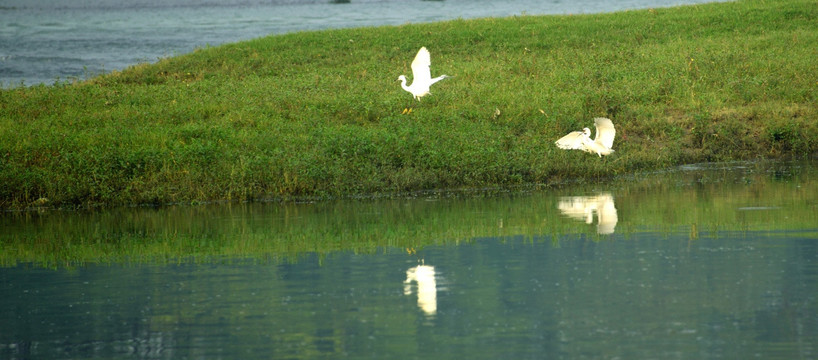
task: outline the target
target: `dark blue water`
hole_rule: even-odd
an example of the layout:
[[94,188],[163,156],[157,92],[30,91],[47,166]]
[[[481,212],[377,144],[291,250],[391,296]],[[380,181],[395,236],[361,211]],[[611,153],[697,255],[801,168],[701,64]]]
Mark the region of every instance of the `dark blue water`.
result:
[[424,1],[418,0],[352,0],[347,3],[336,3],[331,0],[174,0],[0,0],[0,87],[12,87],[87,78],[98,74],[122,69],[138,63],[153,62],[161,58],[189,52],[196,48],[296,31],[439,21],[449,19],[519,15],[593,13],[709,2],[705,0],[513,0],[506,1],[468,0]]

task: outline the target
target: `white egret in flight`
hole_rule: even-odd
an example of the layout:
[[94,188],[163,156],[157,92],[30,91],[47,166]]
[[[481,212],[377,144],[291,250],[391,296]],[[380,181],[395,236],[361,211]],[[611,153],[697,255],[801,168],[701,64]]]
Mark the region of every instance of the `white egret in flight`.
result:
[[594,121],[596,129],[596,136],[592,141],[590,137],[591,133],[589,128],[584,128],[583,131],[574,131],[559,139],[555,143],[560,149],[575,149],[598,154],[598,156],[607,155],[615,151],[610,147],[612,147],[615,135],[615,129],[611,120],[607,118],[595,118]]
[[447,75],[442,75],[438,77],[432,78],[430,70],[430,52],[423,46],[418,52],[411,65],[413,76],[413,81],[411,85],[407,86],[406,83],[406,78],[404,75],[400,75],[398,79],[401,83],[402,88],[413,95],[413,97],[419,101],[421,97],[429,94],[430,86],[439,81],[448,77]]

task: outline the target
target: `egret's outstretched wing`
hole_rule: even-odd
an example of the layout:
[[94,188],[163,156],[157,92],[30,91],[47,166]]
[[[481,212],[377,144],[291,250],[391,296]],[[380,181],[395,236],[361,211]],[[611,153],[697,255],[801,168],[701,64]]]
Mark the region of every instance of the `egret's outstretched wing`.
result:
[[429,51],[423,46],[418,52],[411,65],[411,67],[413,74],[413,84],[429,84],[431,80],[430,66],[431,64]]
[[611,120],[607,118],[595,118],[594,121],[596,128],[596,135],[594,141],[600,143],[609,149],[612,148],[613,142],[614,142],[615,132],[614,126]]
[[560,149],[569,149],[567,150],[576,149],[583,149],[585,140],[588,136],[582,131],[574,131],[557,140],[555,143]]
[[432,78],[430,81],[430,85],[431,85],[439,81],[451,77],[447,75],[442,75],[435,78]]

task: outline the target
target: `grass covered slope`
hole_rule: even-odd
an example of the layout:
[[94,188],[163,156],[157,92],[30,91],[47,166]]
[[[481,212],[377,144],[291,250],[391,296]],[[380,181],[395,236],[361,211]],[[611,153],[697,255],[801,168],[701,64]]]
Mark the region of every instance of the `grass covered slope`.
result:
[[[818,70],[818,8],[813,0],[745,1],[584,16],[529,16],[288,34],[204,49],[73,84],[0,90],[0,208],[26,207],[44,197],[53,205],[82,205],[329,196],[439,188],[547,183],[575,177],[597,177],[691,162],[812,154],[818,150]],[[557,149],[553,142],[565,133],[591,125],[595,116],[609,116],[617,126],[616,152],[604,159],[582,152]],[[432,75],[455,75],[431,87],[431,94],[418,103],[395,81],[400,74],[412,75],[408,65],[421,45],[432,51]]]

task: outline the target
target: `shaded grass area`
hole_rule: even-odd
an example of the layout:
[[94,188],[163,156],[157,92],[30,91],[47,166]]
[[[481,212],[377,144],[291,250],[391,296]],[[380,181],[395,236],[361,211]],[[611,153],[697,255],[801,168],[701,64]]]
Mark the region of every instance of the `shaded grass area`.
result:
[[678,234],[688,234],[685,246],[699,239],[717,238],[726,231],[748,237],[770,237],[770,246],[785,238],[798,236],[815,237],[818,221],[818,168],[815,163],[796,163],[783,166],[762,162],[745,162],[728,169],[723,165],[619,177],[607,183],[604,191],[612,193],[618,215],[613,234],[598,234],[599,214],[593,215],[591,222],[567,217],[558,207],[564,195],[599,194],[598,184],[575,185],[560,191],[514,192],[483,197],[473,196],[452,197],[430,194],[417,198],[326,201],[307,204],[291,203],[218,204],[199,206],[174,206],[153,208],[121,207],[107,211],[74,211],[14,212],[0,220],[0,267],[30,266],[56,268],[99,264],[212,262],[252,260],[262,262],[297,262],[313,253],[325,256],[342,251],[358,253],[406,252],[407,257],[422,256],[425,247],[479,242],[491,238],[523,243],[550,242],[555,246],[576,241],[636,241],[647,233],[654,235],[651,241],[663,241]]
[[[575,178],[591,179],[684,163],[784,156],[808,156],[818,151],[818,74],[813,63],[818,54],[818,9],[812,0],[747,1],[580,16],[526,16],[288,34],[210,48],[75,83],[0,90],[0,208],[23,208],[33,204],[89,206],[203,201],[314,198],[411,191],[423,189],[547,184]],[[552,142],[567,132],[591,125],[593,116],[611,117],[617,127],[616,152],[607,158],[556,149]],[[432,51],[432,73],[456,76],[435,85],[431,94],[418,103],[399,87],[396,76],[410,73],[410,61],[421,45]]]

